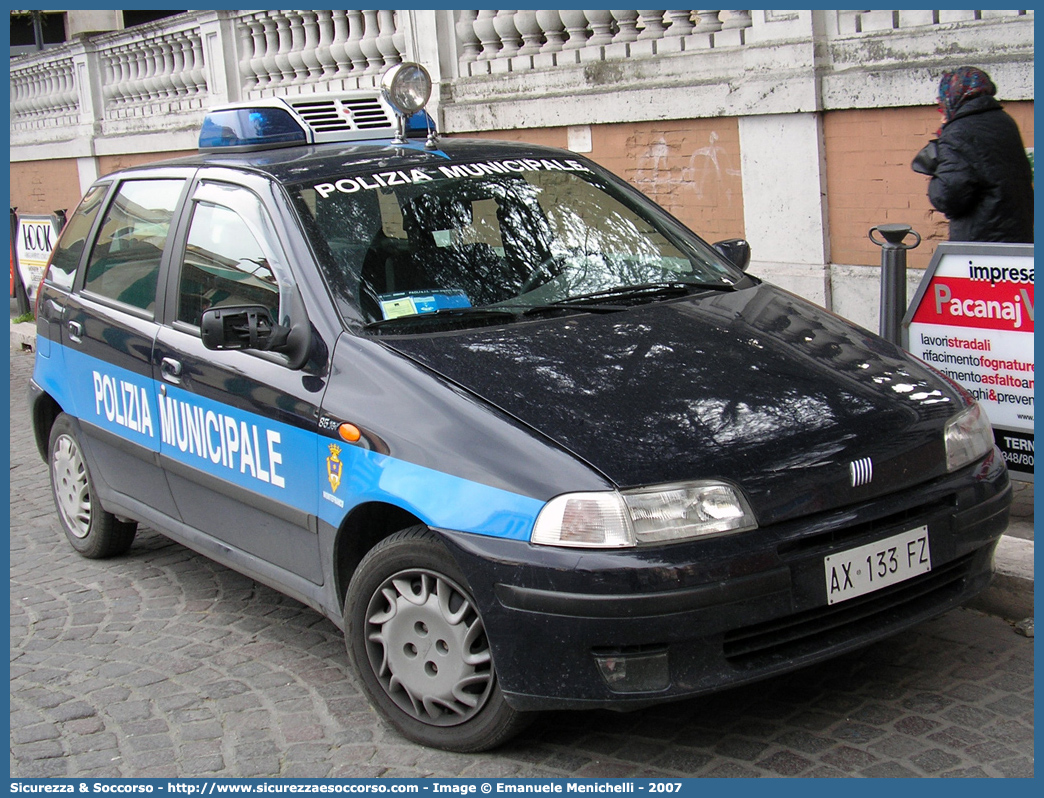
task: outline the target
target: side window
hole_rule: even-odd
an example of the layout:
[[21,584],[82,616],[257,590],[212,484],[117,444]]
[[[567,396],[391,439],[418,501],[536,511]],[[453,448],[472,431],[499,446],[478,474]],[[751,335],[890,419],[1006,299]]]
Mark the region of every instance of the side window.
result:
[[172,217],[184,184],[180,179],[129,180],[122,184],[107,213],[89,259],[84,286],[84,290],[148,311],[154,310],[158,272]]
[[280,287],[272,263],[248,224],[237,212],[228,207],[206,201],[195,201],[180,281],[177,320],[199,327],[202,314],[207,308],[225,306],[262,305],[270,310],[274,319],[279,319]]
[[109,184],[95,186],[89,190],[66,224],[52,258],[47,280],[59,288],[70,291],[74,281],[76,269],[91,230],[109,186]]

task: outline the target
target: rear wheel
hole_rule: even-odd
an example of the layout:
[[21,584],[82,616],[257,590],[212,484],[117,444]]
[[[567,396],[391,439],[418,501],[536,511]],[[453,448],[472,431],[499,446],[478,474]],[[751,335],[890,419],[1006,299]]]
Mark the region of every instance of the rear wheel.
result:
[[71,418],[63,413],[57,418],[51,431],[49,446],[49,469],[53,496],[63,530],[74,549],[85,557],[94,559],[110,557],[127,552],[136,534],[136,522],[120,521],[116,516],[103,510],[98,499],[77,432]]
[[408,739],[433,747],[469,753],[494,748],[519,732],[531,718],[508,707],[500,690],[482,620],[455,562],[433,532],[424,527],[414,527],[386,538],[365,556],[351,579],[344,610],[346,645],[369,699],[384,717]]

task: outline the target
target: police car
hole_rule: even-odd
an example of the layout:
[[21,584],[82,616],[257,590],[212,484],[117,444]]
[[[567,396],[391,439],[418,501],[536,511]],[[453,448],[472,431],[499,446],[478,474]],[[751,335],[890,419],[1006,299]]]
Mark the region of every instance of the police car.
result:
[[423,109],[431,84],[421,66],[402,63],[385,76],[381,91],[299,96],[213,109],[202,124],[199,155],[108,174],[92,186],[67,224],[38,294],[38,353],[29,397],[37,443],[49,466],[58,517],[72,547],[88,558],[127,552],[140,522],[323,613],[344,629],[348,654],[374,707],[407,738],[441,748],[470,752],[499,745],[542,709],[638,708],[768,677],[866,645],[966,602],[990,581],[994,545],[1007,524],[1011,488],[986,418],[967,393],[885,340],[744,272],[751,252],[743,240],[706,243],[626,183],[575,153],[523,144],[440,138]]

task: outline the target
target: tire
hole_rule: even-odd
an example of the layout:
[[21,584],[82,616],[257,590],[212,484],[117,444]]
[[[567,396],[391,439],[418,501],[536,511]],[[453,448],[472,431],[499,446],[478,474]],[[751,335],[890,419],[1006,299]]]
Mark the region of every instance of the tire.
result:
[[508,706],[499,687],[484,626],[458,567],[435,534],[426,527],[413,527],[386,538],[365,555],[353,576],[347,592],[344,611],[346,647],[370,703],[404,737],[430,747],[463,753],[487,750],[502,744],[529,724],[533,713],[520,713]]
[[75,425],[69,415],[63,413],[58,416],[50,433],[48,461],[53,497],[63,531],[72,547],[84,557],[92,559],[106,558],[125,553],[131,545],[136,534],[137,522],[122,521],[102,508],[91,477]]

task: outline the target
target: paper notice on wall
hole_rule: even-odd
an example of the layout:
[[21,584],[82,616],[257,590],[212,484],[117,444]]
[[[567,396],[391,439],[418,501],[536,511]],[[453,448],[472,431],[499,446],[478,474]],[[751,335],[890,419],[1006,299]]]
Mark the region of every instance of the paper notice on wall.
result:
[[60,230],[57,220],[51,216],[18,215],[15,237],[15,254],[20,276],[30,302],[34,301],[36,292],[55,246]]

